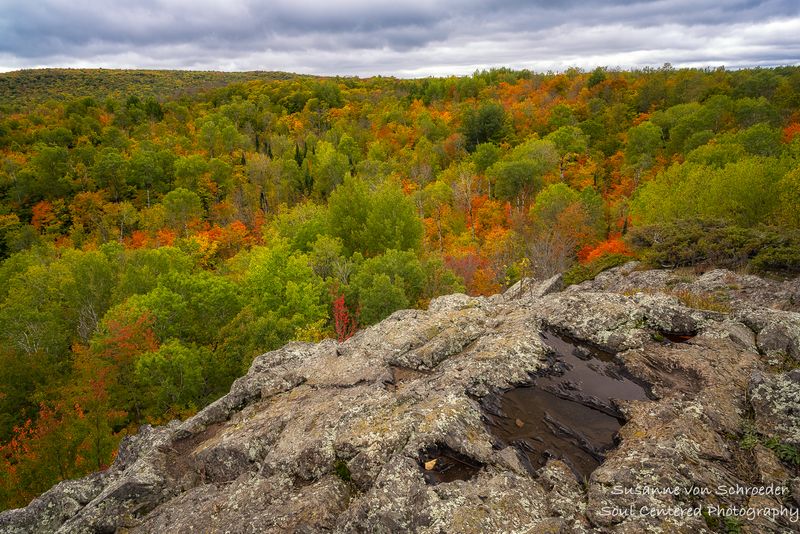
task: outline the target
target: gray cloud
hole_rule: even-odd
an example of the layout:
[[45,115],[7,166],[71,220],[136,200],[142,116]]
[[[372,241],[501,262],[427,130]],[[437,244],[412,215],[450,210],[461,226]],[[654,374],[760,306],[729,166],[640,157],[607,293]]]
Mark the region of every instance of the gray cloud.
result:
[[320,0],[227,0],[223,2],[212,0],[0,0],[0,70],[47,66],[147,68],[179,68],[233,70],[280,70],[324,74],[392,74],[404,76],[462,73],[493,66],[557,70],[572,66],[588,68],[598,65],[631,67],[671,63],[677,66],[740,66],[800,63],[800,4],[795,0],[517,0],[459,1]]

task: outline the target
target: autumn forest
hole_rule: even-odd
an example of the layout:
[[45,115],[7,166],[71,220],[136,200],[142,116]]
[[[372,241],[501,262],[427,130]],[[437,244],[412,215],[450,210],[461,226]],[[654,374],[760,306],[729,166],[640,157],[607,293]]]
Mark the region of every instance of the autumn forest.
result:
[[142,426],[187,417],[227,391],[257,355],[294,341],[342,340],[402,308],[424,307],[435,296],[457,292],[490,296],[526,277],[542,279],[563,271],[566,283],[576,283],[634,258],[655,267],[715,265],[775,277],[800,274],[800,68],[676,70],[667,65],[659,69],[570,71],[546,74],[498,69],[463,77],[413,79],[312,77],[277,73],[196,73],[161,71],[49,70],[0,73],[0,510],[22,505],[58,481],[108,467],[121,438]]

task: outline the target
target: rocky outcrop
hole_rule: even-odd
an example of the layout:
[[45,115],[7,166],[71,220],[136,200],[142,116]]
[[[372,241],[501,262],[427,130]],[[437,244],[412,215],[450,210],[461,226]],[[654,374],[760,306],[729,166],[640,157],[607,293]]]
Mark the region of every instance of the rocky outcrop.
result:
[[[433,300],[427,310],[402,310],[345,342],[294,343],[256,358],[247,374],[234,383],[229,393],[188,420],[142,431],[124,440],[114,465],[105,472],[58,484],[23,509],[0,513],[0,533],[162,532],[703,532],[738,524],[754,533],[800,530],[789,514],[800,496],[800,479],[786,452],[800,444],[800,381],[795,367],[800,337],[797,282],[774,282],[718,270],[699,276],[671,271],[639,271],[631,264],[600,274],[596,280],[562,290],[560,276],[540,283],[525,281],[504,294],[483,299],[454,294]],[[545,415],[540,429],[522,415],[511,417],[504,395],[527,387],[543,387],[536,399]],[[592,441],[591,420],[559,416],[557,402],[618,422],[613,441],[600,447]],[[784,516],[720,519],[713,509],[785,510]],[[781,494],[751,495],[720,493],[719,488],[762,488],[776,484]],[[728,309],[693,307],[686,295],[712,295]],[[636,384],[646,395],[623,396],[623,380]],[[529,445],[547,431],[553,439],[541,451]],[[553,348],[553,339],[574,350],[569,360]],[[519,439],[502,433],[503,417]],[[580,469],[575,454],[589,455]]]

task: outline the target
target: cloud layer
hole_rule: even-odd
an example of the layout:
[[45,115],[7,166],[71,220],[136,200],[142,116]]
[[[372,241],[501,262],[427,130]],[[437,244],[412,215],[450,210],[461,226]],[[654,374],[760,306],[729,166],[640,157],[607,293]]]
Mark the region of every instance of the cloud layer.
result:
[[800,4],[795,0],[520,0],[412,1],[368,0],[273,0],[269,2],[246,0],[124,0],[0,0],[0,70],[51,66],[125,68],[170,68],[216,70],[278,70],[318,74],[419,76],[470,73],[476,69],[497,66],[557,71],[572,66],[591,68],[598,65],[625,67],[658,66],[668,61],[676,66],[732,66],[800,64]]

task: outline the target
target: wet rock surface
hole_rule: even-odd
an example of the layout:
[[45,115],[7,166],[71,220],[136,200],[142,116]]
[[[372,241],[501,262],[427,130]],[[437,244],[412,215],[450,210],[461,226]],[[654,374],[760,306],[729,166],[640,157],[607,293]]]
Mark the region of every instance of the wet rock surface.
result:
[[448,447],[435,444],[426,448],[420,455],[420,464],[426,483],[433,485],[458,480],[469,480],[479,472],[484,465],[477,461]]
[[614,448],[616,435],[622,424],[622,415],[616,404],[617,400],[646,400],[648,396],[645,388],[628,377],[624,369],[613,361],[613,355],[545,330],[541,336],[542,340],[554,353],[554,361],[543,376],[536,377],[531,383],[485,398],[484,403],[488,431],[503,445],[516,447],[525,460],[525,464],[532,474],[552,459],[559,459],[568,465],[579,479],[587,479],[605,458],[606,452]]
[[[562,289],[560,277],[541,282],[525,281],[505,294],[481,299],[456,294],[435,299],[427,310],[402,310],[341,344],[329,340],[318,344],[295,343],[258,357],[227,394],[188,420],[142,431],[124,441],[113,467],[80,480],[62,482],[22,509],[0,513],[0,533],[176,532],[711,532],[729,527],[711,517],[662,513],[699,506],[791,509],[799,504],[800,476],[788,453],[800,443],[800,376],[795,369],[800,339],[797,281],[776,282],[720,270],[698,275],[672,271],[639,271],[631,264],[603,273],[594,281]],[[800,530],[787,516],[736,519],[744,532],[783,532]],[[761,487],[768,483],[787,489],[780,495],[719,494],[716,488]],[[693,495],[690,488],[708,488],[711,494]]]

